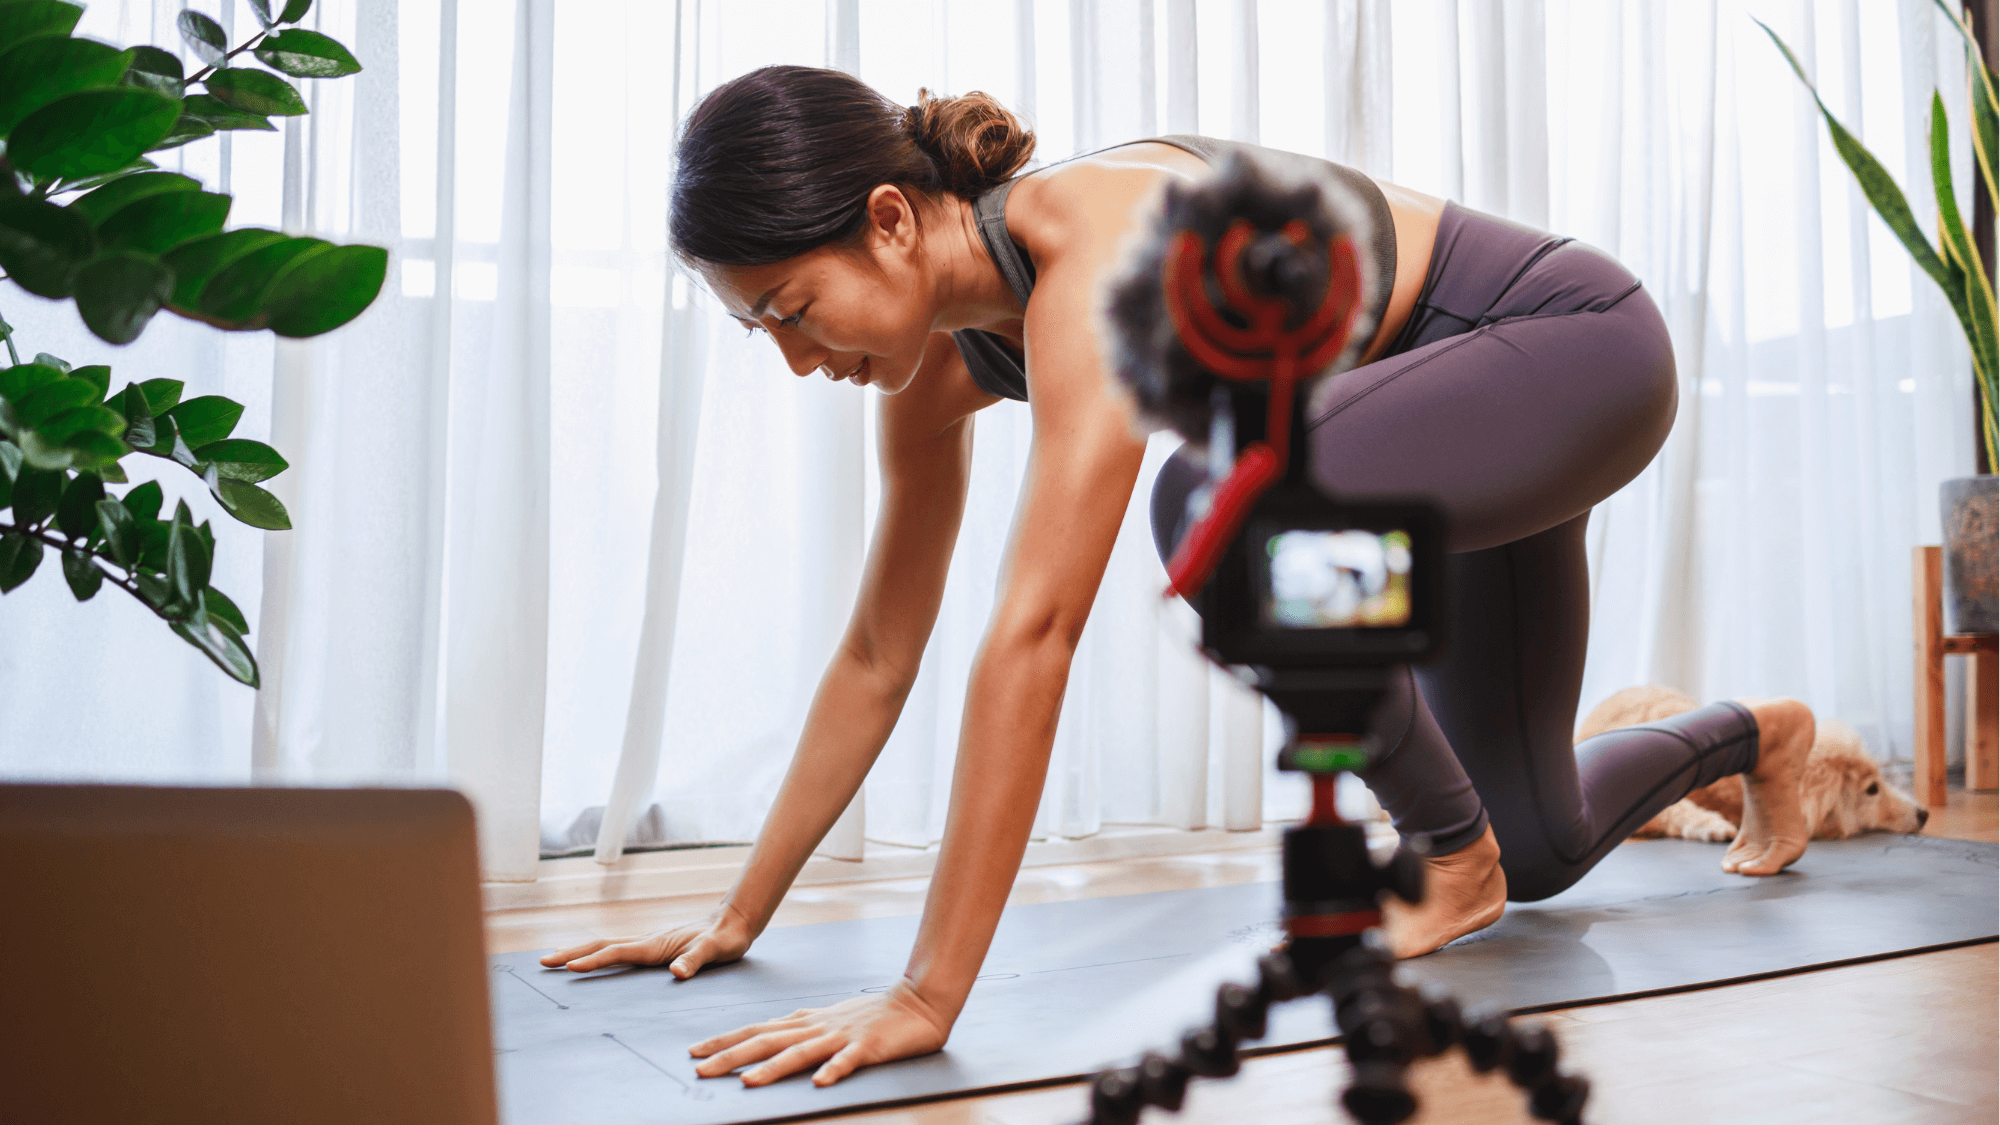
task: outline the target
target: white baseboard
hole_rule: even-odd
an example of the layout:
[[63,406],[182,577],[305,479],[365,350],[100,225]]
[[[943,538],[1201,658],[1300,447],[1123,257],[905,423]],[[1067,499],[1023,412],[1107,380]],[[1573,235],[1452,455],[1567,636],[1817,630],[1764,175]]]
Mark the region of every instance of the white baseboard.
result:
[[[535,883],[487,883],[482,886],[486,910],[497,911],[699,894],[722,894],[733,884],[751,849],[745,845],[633,853],[606,867],[589,856],[542,860]],[[1282,827],[1275,825],[1258,830],[1235,832],[1212,829],[1189,831],[1151,826],[1112,826],[1090,838],[1029,843],[1022,867],[1050,866],[1112,859],[1277,847]],[[793,885],[821,885],[860,881],[928,876],[934,867],[938,848],[915,849],[869,842],[859,862],[815,856],[808,861]]]

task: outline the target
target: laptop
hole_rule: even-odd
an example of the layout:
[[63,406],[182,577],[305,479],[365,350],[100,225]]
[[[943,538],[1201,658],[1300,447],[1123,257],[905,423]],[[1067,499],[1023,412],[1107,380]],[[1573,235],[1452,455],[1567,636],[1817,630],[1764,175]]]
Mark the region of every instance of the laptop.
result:
[[0,1120],[27,1125],[78,1123],[493,1125],[497,1117],[473,812],[463,796],[449,790],[0,785]]

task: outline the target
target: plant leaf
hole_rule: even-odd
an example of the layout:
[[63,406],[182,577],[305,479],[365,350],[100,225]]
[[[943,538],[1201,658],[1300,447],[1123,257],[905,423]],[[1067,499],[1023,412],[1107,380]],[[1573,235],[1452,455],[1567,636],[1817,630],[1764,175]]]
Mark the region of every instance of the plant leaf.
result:
[[197,604],[200,592],[206,588],[210,569],[210,560],[206,546],[193,529],[189,509],[184,501],[179,503],[169,527],[166,574],[168,585],[176,599],[192,605]]
[[110,172],[68,179],[59,182],[49,191],[51,196],[64,194],[75,191],[87,191],[125,176],[158,169],[157,165],[142,157],[121,168]]
[[150,148],[148,152],[157,152],[171,149],[214,134],[216,130],[215,126],[204,119],[183,112],[165,135]]
[[102,405],[94,404],[68,410],[56,415],[37,427],[41,435],[51,441],[82,447],[88,443],[73,440],[86,433],[99,433],[115,438],[122,434],[125,424],[122,415]]
[[[198,462],[184,438],[176,429],[172,436],[165,456],[191,471],[195,471]],[[156,420],[161,424],[174,425],[171,417]]]
[[205,655],[232,678],[254,688],[259,686],[259,675],[254,658],[234,629],[205,613],[198,604],[184,619],[173,621],[171,628]]
[[250,253],[285,240],[286,236],[278,232],[253,228],[240,228],[192,240],[177,247],[162,258],[176,276],[175,288],[169,302],[171,308],[185,315],[197,309],[201,292],[215,274]]
[[67,209],[83,216],[93,227],[101,225],[125,207],[149,196],[173,192],[199,192],[202,184],[190,177],[165,171],[153,171],[127,175],[92,190],[69,203]]
[[42,543],[38,540],[24,535],[5,533],[0,533],[0,594],[8,593],[17,588],[30,578],[40,563],[42,554]]
[[166,378],[156,378],[143,381],[140,385],[153,414],[161,414],[174,408],[179,402],[184,385],[182,381]]
[[129,491],[122,499],[122,503],[136,521],[157,521],[163,502],[163,490],[157,481],[149,481]]
[[258,59],[275,70],[294,77],[311,78],[339,77],[359,72],[363,67],[342,44],[318,32],[300,28],[287,28],[263,40],[253,52]]
[[229,513],[241,522],[267,530],[288,530],[292,527],[287,511],[275,495],[255,484],[221,477],[213,486],[214,493]]
[[298,91],[283,79],[266,71],[247,68],[227,67],[216,71],[203,81],[209,94],[230,107],[247,113],[292,116],[306,114],[308,110]]
[[63,551],[62,562],[64,577],[77,601],[82,602],[90,600],[100,589],[104,574],[87,552],[75,549]]
[[98,257],[75,272],[76,302],[80,314],[93,333],[110,343],[123,345],[136,339],[173,290],[173,273],[155,257],[126,252]]
[[81,5],[51,0],[16,0],[8,3],[0,3],[0,49],[10,48],[18,43],[42,36],[69,36],[83,13]]
[[[108,394],[111,369],[105,365],[91,365],[71,370],[67,373],[72,378],[84,379],[96,387],[99,400],[103,401]],[[38,361],[43,357],[38,356]]]
[[153,46],[136,46],[128,50],[133,59],[124,77],[125,81],[177,99],[184,95],[184,71],[178,56]]
[[208,445],[226,438],[240,419],[243,409],[240,404],[221,396],[202,396],[179,403],[166,413],[175,421],[181,435],[191,449]]
[[24,435],[24,458],[42,445],[42,454],[52,465],[59,460],[65,467],[122,480],[122,472],[117,471],[116,461],[130,450],[115,437],[95,429],[83,428],[59,438],[45,438],[40,434],[32,431]]
[[108,462],[101,461],[95,465],[84,470],[108,484],[120,484],[128,482],[128,477],[123,468],[116,458],[124,456],[131,451],[127,448],[120,448],[112,460]]
[[23,462],[15,476],[13,498],[14,523],[24,526],[38,524],[52,516],[60,502],[66,479],[60,471],[40,469],[28,463],[23,449]]
[[278,276],[260,300],[269,328],[278,335],[297,338],[321,334],[343,325],[364,311],[376,298],[386,277],[387,251],[379,247],[352,244],[296,260]]
[[208,94],[196,94],[186,97],[183,103],[183,114],[198,119],[216,131],[241,130],[276,131],[276,127],[264,116],[237,109]]
[[212,466],[221,478],[256,483],[273,477],[288,469],[288,463],[274,448],[262,442],[246,439],[228,439],[201,446],[194,451],[198,460]]
[[71,373],[71,366],[65,361],[46,352],[41,352],[36,354],[32,362],[41,365],[53,368],[67,376]]
[[1960,319],[1974,356],[1976,371],[1983,372],[1992,367],[1995,360],[1994,291],[1989,284],[1976,247],[1958,209],[1951,169],[1948,121],[1940,94],[1933,95],[1930,143],[1932,170],[1941,242],[1953,268],[1947,292]]
[[117,82],[131,61],[131,54],[92,40],[63,37],[43,37],[22,42],[0,53],[0,134],[4,134],[33,111],[65,95]]
[[97,530],[98,523],[95,505],[106,496],[102,481],[91,475],[80,475],[69,482],[62,495],[56,514],[56,525],[71,539],[82,539]]
[[1942,287],[1946,286],[1944,264],[1916,222],[1903,193],[1884,167],[1837,120],[1819,97],[1816,89],[1789,48],[1769,25],[1756,21],[1777,46],[1800,80],[1808,89],[1829,127],[1835,148],[1856,178],[1865,196],[1922,270]]
[[17,435],[25,463],[37,469],[53,473],[61,477],[64,470],[71,468],[75,461],[75,452],[65,444],[42,436],[37,430],[24,429]]
[[17,198],[0,202],[0,265],[17,284],[38,296],[59,300],[71,295],[75,271],[96,253],[96,241],[89,224],[81,215],[46,201]]
[[137,535],[134,517],[124,504],[114,499],[104,499],[95,504],[100,532],[114,559],[128,570],[133,568],[137,558]]
[[273,26],[275,21],[270,10],[269,0],[249,0],[250,6],[262,26],[267,29]]
[[158,443],[159,427],[146,400],[144,392],[134,384],[128,384],[113,403],[107,402],[108,406],[120,410],[124,417],[126,426],[123,438],[136,449],[148,452]]
[[263,296],[286,268],[307,255],[322,253],[331,248],[329,243],[312,238],[288,238],[243,255],[216,273],[202,289],[198,309],[201,318],[225,327],[263,327],[259,314],[264,306]]
[[149,196],[124,207],[97,228],[98,239],[103,250],[131,249],[150,254],[162,254],[189,240],[218,232],[226,220],[232,201],[229,195],[204,192],[173,192]]
[[10,397],[15,403],[17,424],[30,427],[38,427],[46,421],[70,409],[97,402],[93,387],[86,381],[65,377],[43,385],[21,398]]
[[296,23],[304,17],[310,9],[312,0],[287,0],[284,9],[278,17],[277,22],[282,23]]
[[182,38],[206,64],[219,65],[228,52],[227,36],[221,26],[208,16],[192,10],[184,10],[178,15],[177,24]]
[[1974,126],[1973,137],[1976,166],[1987,187],[1989,199],[2000,199],[2000,182],[1996,182],[1996,157],[2000,157],[2000,81],[1986,61],[1974,34],[1969,11],[1954,11],[1941,0],[1934,0],[1937,7],[1953,25],[1964,41],[1968,73],[1968,92]]
[[247,635],[251,630],[244,616],[238,607],[219,590],[212,586],[203,591],[202,597],[203,607],[210,619],[227,625],[239,635]]
[[16,365],[0,371],[0,395],[18,404],[23,402],[35,391],[60,381],[67,377],[60,369],[45,364],[30,363]]
[[110,87],[66,95],[30,113],[8,136],[7,159],[18,169],[41,178],[75,179],[125,168],[167,133],[180,113],[180,102],[153,91],[132,87]]

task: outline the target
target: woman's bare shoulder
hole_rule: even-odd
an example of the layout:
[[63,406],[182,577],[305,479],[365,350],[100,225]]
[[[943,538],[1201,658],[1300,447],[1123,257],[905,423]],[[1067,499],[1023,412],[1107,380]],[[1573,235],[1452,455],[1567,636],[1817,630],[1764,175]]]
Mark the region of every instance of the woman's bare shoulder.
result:
[[1038,270],[1045,270],[1078,249],[1094,256],[1105,247],[1120,242],[1136,222],[1141,209],[1171,179],[1190,180],[1205,173],[1207,166],[1195,155],[1164,143],[1139,142],[1056,165],[1021,179],[1007,201],[1008,232],[1027,249]]

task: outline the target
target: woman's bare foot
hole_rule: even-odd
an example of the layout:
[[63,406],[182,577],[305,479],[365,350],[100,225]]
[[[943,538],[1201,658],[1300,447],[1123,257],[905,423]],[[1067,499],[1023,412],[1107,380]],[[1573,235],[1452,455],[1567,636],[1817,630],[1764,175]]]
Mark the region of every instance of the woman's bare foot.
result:
[[1759,755],[1757,767],[1743,775],[1744,810],[1739,832],[1722,860],[1723,871],[1748,875],[1774,875],[1797,860],[1804,853],[1812,831],[1803,808],[1801,781],[1815,735],[1815,720],[1810,708],[1794,699],[1737,699],[1750,710],[1758,723]]
[[1490,825],[1481,837],[1468,846],[1444,856],[1425,858],[1425,891],[1423,903],[1413,906],[1385,895],[1383,932],[1395,956],[1400,959],[1425,955],[1458,938],[1487,927],[1499,919],[1506,903],[1506,880],[1500,865],[1501,851]]

